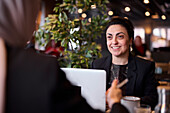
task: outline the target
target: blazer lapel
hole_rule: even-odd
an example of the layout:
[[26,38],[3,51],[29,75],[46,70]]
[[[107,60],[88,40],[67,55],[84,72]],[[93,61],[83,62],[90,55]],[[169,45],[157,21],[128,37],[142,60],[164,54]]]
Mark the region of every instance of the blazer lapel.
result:
[[126,86],[126,95],[132,96],[132,94],[134,94],[135,83],[136,79],[136,71],[135,73],[136,67],[135,58],[131,55],[129,56],[128,67],[128,72],[127,76],[129,80]]

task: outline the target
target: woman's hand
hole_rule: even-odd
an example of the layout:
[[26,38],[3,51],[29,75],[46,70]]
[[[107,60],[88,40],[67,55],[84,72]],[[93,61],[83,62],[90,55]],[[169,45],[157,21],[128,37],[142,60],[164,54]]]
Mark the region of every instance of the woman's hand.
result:
[[122,93],[121,89],[117,88],[118,81],[116,78],[112,83],[111,87],[106,91],[106,101],[108,104],[110,109],[114,103],[120,103],[120,101],[122,97]]

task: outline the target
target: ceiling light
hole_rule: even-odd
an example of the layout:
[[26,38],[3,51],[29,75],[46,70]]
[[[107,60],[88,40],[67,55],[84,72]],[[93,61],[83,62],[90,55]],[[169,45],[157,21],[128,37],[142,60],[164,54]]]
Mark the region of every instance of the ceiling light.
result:
[[154,19],[159,19],[159,15],[157,14],[151,16],[153,20]]
[[146,26],[145,29],[145,33],[147,34],[151,34],[152,30],[150,26]]
[[128,19],[128,17],[123,17],[126,19]]
[[130,11],[130,7],[125,7],[125,11],[128,12]]
[[89,18],[88,21],[91,22],[91,18]]
[[82,9],[78,9],[78,13],[82,13],[83,10]]
[[113,15],[113,11],[109,11],[108,14],[108,15],[112,16]]
[[84,12],[81,16],[84,18],[88,17],[87,16]]
[[91,5],[91,9],[95,9],[96,7],[96,5]]
[[145,14],[146,16],[150,16],[150,12],[148,11],[146,11]]
[[144,0],[142,1],[146,4],[149,4],[149,0]]
[[160,17],[164,20],[167,18],[165,17],[167,16],[163,15]]

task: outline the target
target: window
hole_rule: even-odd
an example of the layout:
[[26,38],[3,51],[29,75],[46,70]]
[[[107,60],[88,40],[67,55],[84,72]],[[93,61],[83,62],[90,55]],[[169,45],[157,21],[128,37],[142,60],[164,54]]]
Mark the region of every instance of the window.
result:
[[156,36],[160,37],[161,38],[166,38],[166,29],[164,28],[154,28],[153,31],[153,35]]
[[170,40],[170,28],[163,28],[159,27],[161,28],[154,28],[153,30],[153,34],[151,38],[152,44],[152,48],[167,47],[168,46],[168,42],[167,44],[168,40]]

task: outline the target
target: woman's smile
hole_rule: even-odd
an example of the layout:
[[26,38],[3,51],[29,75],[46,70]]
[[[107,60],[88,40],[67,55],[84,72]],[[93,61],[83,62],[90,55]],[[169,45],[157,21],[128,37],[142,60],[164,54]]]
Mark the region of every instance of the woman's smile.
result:
[[119,46],[113,46],[112,48],[112,46],[110,47],[114,50],[117,50],[121,47]]

